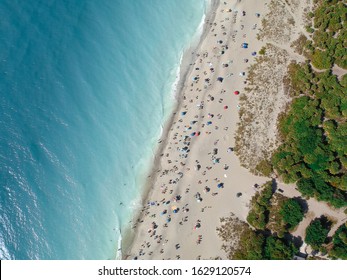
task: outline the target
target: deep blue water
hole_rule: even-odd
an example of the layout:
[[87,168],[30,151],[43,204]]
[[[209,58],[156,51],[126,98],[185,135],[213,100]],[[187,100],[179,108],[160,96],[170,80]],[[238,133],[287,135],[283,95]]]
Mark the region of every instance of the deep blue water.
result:
[[138,203],[143,180],[151,165],[151,157],[163,123],[169,114],[173,104],[172,89],[183,49],[189,45],[202,19],[206,3],[200,0],[34,0],[0,0],[0,220],[0,259],[108,259],[116,257],[119,229],[125,227]]

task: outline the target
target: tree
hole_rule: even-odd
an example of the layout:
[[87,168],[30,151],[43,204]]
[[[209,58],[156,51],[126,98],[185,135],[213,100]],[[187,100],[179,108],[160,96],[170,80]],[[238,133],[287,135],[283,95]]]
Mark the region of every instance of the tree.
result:
[[283,239],[276,238],[276,237],[271,236],[266,239],[266,240],[264,252],[265,259],[272,260],[288,260],[293,259],[294,254],[297,250],[293,244],[291,243],[290,242],[288,246],[286,243]]
[[238,247],[234,253],[231,259],[246,260],[262,260],[263,258],[263,248],[265,237],[261,234],[257,234],[256,232],[249,228],[248,230],[244,231],[240,239]]
[[304,212],[302,207],[298,201],[293,198],[292,198],[285,200],[281,207],[280,211],[279,211],[285,224],[286,224],[286,228],[290,231],[294,229],[302,220],[304,216]]
[[315,220],[311,222],[309,226],[306,229],[306,233],[305,242],[310,245],[313,249],[318,250],[319,250],[321,246],[325,241],[327,237],[327,235],[330,229],[327,226],[323,219],[315,219]]
[[298,189],[304,196],[313,197],[315,193],[315,188],[314,183],[311,179],[307,179],[303,178],[299,180],[298,181],[296,185],[297,185]]
[[272,183],[270,180],[269,182],[265,183],[260,193],[258,193],[252,198],[251,205],[249,213],[247,217],[247,222],[252,226],[257,229],[264,230],[268,221],[268,216],[269,206],[270,200],[273,194],[273,190]]
[[331,256],[337,258],[347,260],[347,225],[345,224],[341,226],[337,229],[337,230],[333,236],[333,247],[330,253]]
[[312,63],[316,68],[321,69],[327,69],[331,68],[332,64],[332,62],[331,58],[328,53],[329,52],[324,52],[316,49],[312,56]]

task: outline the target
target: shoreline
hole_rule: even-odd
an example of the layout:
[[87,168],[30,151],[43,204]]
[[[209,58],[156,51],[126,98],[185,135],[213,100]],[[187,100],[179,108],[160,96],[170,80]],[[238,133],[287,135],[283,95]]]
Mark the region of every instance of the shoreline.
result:
[[[122,259],[138,258],[151,259],[193,259],[226,258],[225,253],[221,251],[222,241],[215,230],[219,223],[219,218],[234,213],[242,220],[246,219],[250,199],[256,190],[251,186],[264,183],[269,178],[252,175],[247,169],[243,168],[235,154],[229,151],[235,144],[234,138],[239,118],[239,96],[232,93],[236,89],[243,93],[247,76],[235,74],[245,72],[251,62],[256,60],[250,53],[260,50],[262,43],[256,40],[257,30],[251,26],[256,23],[260,25],[260,19],[256,15],[259,11],[263,14],[266,5],[264,3],[257,5],[252,1],[242,2],[231,0],[226,2],[216,1],[211,2],[210,14],[206,17],[202,36],[194,52],[185,53],[181,64],[189,66],[185,72],[181,72],[180,82],[177,88],[177,101],[173,114],[163,128],[162,140],[157,151],[152,171],[142,195],[142,208],[134,220],[133,231],[129,230],[123,239],[122,248]],[[193,126],[201,129],[198,134],[188,132]],[[240,48],[246,40],[251,48]],[[213,122],[204,122],[211,114]],[[212,154],[213,150],[218,150],[218,158]],[[246,57],[250,63],[243,62]],[[196,243],[195,249],[189,248]],[[187,55],[192,60],[187,60]],[[247,14],[241,10],[247,10]]]
[[[208,34],[210,28],[208,25],[214,18],[216,11],[220,4],[220,0],[210,0],[206,2],[206,8],[204,16],[204,22],[202,25],[202,33],[194,38],[186,50],[184,50],[181,59],[181,63],[179,66],[179,75],[174,92],[174,103],[170,114],[163,124],[160,137],[154,151],[153,163],[142,189],[140,197],[141,204],[138,210],[133,216],[131,220],[136,221],[142,218],[143,214],[140,209],[146,206],[146,202],[151,196],[154,189],[153,185],[158,175],[155,170],[160,169],[161,165],[160,163],[161,159],[160,154],[162,154],[167,145],[169,132],[173,124],[176,114],[181,106],[182,100],[183,99],[182,95],[185,85],[186,80],[193,70],[192,66],[196,58],[196,51],[198,50]],[[132,229],[132,225],[124,229],[125,234],[121,236],[121,246],[120,250],[121,259],[126,259],[127,252],[131,251],[137,231]]]

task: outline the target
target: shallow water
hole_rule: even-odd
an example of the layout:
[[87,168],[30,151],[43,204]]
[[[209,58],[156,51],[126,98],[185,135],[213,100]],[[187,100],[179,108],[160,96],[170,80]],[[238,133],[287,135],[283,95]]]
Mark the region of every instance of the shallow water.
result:
[[151,165],[152,154],[163,123],[173,107],[172,86],[176,78],[180,58],[184,49],[188,46],[202,19],[206,3],[198,0],[181,0],[122,1],[36,0],[30,1],[0,0],[1,33],[0,70],[2,76],[0,84],[0,223],[0,259],[108,259],[116,257],[120,229],[126,226],[138,204],[140,192],[145,175]]

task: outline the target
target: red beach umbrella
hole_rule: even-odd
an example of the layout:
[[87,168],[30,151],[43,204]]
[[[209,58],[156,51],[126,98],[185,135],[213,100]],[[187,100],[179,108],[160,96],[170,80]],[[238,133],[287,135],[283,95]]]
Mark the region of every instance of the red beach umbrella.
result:
[[234,91],[234,93],[235,95],[239,95],[240,92],[238,91]]
[[228,109],[228,106],[224,106],[224,109]]

